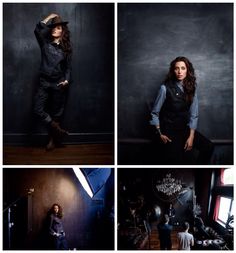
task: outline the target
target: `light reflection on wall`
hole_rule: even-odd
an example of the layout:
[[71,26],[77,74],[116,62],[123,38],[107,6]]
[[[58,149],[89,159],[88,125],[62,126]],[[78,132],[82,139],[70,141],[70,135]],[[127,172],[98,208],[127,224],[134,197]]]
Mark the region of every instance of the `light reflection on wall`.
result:
[[[39,242],[39,247],[43,247],[45,240],[38,238],[40,234],[44,238],[48,236],[48,228],[45,223],[48,211],[55,202],[62,206],[64,215],[63,220],[65,230],[70,248],[87,249],[93,247],[99,235],[97,223],[98,219],[98,214],[104,209],[104,200],[102,204],[97,200],[92,200],[84,190],[75,175],[71,168],[8,168],[4,170],[4,196],[6,202],[10,203],[20,196],[24,195],[27,189],[34,188],[32,217],[33,229],[32,233],[27,238],[27,244],[34,244]],[[99,198],[105,199],[105,187],[103,187],[99,193]]]
[[57,201],[61,201],[63,205],[67,206],[74,202],[77,197],[76,196],[78,192],[78,188],[70,178],[64,177],[62,178],[60,178],[58,182],[58,194],[57,198],[59,198],[60,199]]

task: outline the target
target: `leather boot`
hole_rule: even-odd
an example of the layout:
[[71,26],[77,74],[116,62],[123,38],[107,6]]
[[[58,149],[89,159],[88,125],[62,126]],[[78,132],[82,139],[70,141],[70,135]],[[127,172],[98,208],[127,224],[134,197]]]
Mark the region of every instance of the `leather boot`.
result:
[[62,136],[60,137],[68,135],[69,133],[65,130],[61,128],[58,122],[54,121],[51,122],[51,127],[53,131],[53,133],[57,135],[58,136]]
[[46,151],[47,149],[49,151],[54,149],[55,148],[55,144],[53,138],[54,137],[50,137],[50,139],[46,147]]

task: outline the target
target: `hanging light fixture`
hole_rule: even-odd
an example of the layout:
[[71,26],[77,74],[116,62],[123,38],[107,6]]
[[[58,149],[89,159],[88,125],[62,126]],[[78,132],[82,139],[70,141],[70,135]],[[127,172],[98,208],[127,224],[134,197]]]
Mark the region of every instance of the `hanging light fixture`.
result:
[[182,185],[181,180],[176,179],[171,176],[171,173],[167,174],[166,175],[162,180],[157,182],[156,187],[157,191],[161,192],[168,196],[170,196],[181,191],[182,187]]
[[111,169],[109,168],[73,168],[75,174],[83,187],[87,193],[92,199],[96,193],[103,187],[109,177],[111,173]]

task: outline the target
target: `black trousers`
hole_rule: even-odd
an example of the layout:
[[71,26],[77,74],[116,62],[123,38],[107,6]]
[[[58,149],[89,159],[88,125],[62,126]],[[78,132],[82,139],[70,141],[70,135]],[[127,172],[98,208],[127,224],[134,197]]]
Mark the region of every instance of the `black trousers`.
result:
[[52,245],[52,249],[57,250],[69,250],[67,241],[65,237],[66,236],[61,236],[57,237],[55,236],[51,236],[52,243],[51,247]]
[[172,249],[172,245],[171,238],[168,239],[168,238],[163,239],[165,238],[160,239],[159,237],[160,241],[160,249],[163,250],[171,250]]
[[56,85],[60,82],[58,81],[51,81],[47,80],[44,78],[40,78],[40,84],[37,92],[35,96],[34,111],[37,116],[45,123],[47,124],[54,120],[59,122],[63,113],[66,97],[66,89]]
[[[173,141],[161,145],[163,148],[164,164],[177,165],[185,165],[189,164],[204,165],[209,165],[210,161],[214,148],[213,143],[197,131],[195,133],[193,144],[193,149],[190,151],[185,151],[184,147],[190,133],[190,129],[188,128],[182,130],[165,130],[165,134]],[[195,156],[194,154],[195,150],[197,152]]]

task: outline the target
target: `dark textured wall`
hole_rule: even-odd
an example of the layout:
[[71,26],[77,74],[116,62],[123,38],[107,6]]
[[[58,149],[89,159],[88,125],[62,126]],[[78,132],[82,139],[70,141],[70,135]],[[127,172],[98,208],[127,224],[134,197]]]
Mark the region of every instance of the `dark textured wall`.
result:
[[[3,175],[3,194],[4,208],[18,198],[25,195],[29,188],[34,188],[32,200],[33,205],[32,214],[32,231],[27,234],[24,231],[24,224],[21,224],[21,227],[13,226],[13,237],[22,237],[21,241],[11,245],[17,249],[43,249],[47,248],[47,238],[48,232],[45,221],[48,211],[53,203],[58,203],[63,207],[64,215],[64,227],[70,249],[113,249],[114,245],[113,242],[114,238],[113,227],[110,222],[112,212],[111,211],[114,204],[114,176],[113,171],[104,187],[95,196],[92,200],[81,186],[72,169],[52,168],[44,168],[40,169],[34,168],[15,168],[5,168]],[[13,210],[23,219],[27,213],[17,210],[20,206],[21,200]],[[7,239],[4,243],[5,250],[6,248]],[[3,222],[6,226],[6,221]],[[4,236],[6,239],[6,232]]]
[[211,183],[213,171],[220,171],[220,169],[207,169],[205,170],[204,171],[204,175],[200,170],[196,170],[195,173],[196,193],[195,191],[197,198],[197,202],[201,207],[201,212],[202,210],[201,216],[204,221],[208,221],[212,219],[212,216],[209,215],[209,199],[211,192]]
[[168,71],[170,62],[178,56],[183,55],[189,58],[195,68],[198,86],[199,106],[199,131],[211,139],[233,139],[233,4],[206,4],[202,3],[196,4],[159,4],[119,4],[118,53],[118,70],[119,78],[118,82],[119,106],[119,138],[144,138],[147,134],[150,106],[154,101],[160,86]]
[[[193,189],[195,189],[195,184],[194,169],[161,169],[155,168],[146,170],[143,168],[129,169],[124,169],[120,168],[118,172],[118,183],[119,187],[118,196],[118,219],[123,219],[122,214],[125,216],[124,210],[127,208],[127,204],[123,205],[127,199],[137,199],[137,196],[144,196],[145,208],[147,210],[152,210],[157,204],[161,209],[161,216],[164,214],[171,201],[176,211],[176,216],[173,222],[177,222],[181,223],[185,220],[189,220],[189,222],[192,222],[192,211],[191,213],[193,202]],[[161,193],[156,190],[156,185],[158,180],[162,180],[169,172],[175,178],[181,181],[186,191],[178,196],[177,195],[173,195],[167,198],[167,196]],[[126,191],[123,190],[125,185]],[[160,221],[160,217],[158,217],[158,221]]]
[[[50,13],[57,13],[61,15],[63,19],[69,21],[69,28],[71,32],[71,39],[73,47],[72,74],[73,81],[70,85],[67,103],[64,116],[63,124],[68,130],[68,131],[77,135],[89,134],[94,135],[112,135],[113,131],[114,117],[114,5],[111,3],[96,4],[98,3],[86,4],[82,4],[72,3],[68,4],[48,3],[35,3],[31,4],[21,3],[5,3],[3,7],[3,27],[4,79],[4,88],[3,92],[4,98],[4,132],[5,136],[16,135],[14,136],[25,135],[32,133],[41,133],[46,130],[34,120],[32,111],[34,94],[38,85],[38,74],[40,62],[40,49],[34,35],[34,29],[36,24]],[[6,138],[6,142],[10,139]]]

